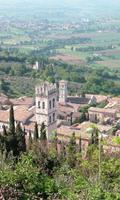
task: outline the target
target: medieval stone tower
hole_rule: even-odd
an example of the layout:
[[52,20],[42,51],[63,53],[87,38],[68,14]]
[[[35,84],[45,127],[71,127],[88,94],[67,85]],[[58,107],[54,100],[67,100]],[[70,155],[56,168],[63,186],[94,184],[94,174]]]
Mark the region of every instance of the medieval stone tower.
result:
[[60,81],[59,82],[59,103],[66,104],[67,100],[68,93],[67,90],[67,83],[68,85],[67,81],[63,80],[62,80]]
[[51,135],[57,128],[57,89],[56,84],[54,84],[47,82],[45,82],[41,84],[36,86],[36,120],[38,124],[39,130],[43,121],[46,126],[46,130],[48,139],[50,139]]

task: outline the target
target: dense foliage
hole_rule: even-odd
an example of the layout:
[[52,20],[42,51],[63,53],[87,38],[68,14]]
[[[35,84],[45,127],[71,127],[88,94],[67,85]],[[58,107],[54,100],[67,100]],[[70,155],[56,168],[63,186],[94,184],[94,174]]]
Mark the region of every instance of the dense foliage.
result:
[[[4,141],[8,140],[10,149],[5,148],[8,146],[0,145],[0,198],[7,200],[13,199],[20,200],[25,200],[29,199],[34,200],[46,199],[57,200],[63,199],[72,200],[119,200],[120,198],[120,158],[118,154],[114,155],[105,154],[102,148],[100,149],[98,145],[98,131],[97,127],[93,126],[91,130],[92,130],[91,139],[89,143],[88,148],[84,152],[82,148],[82,144],[81,135],[79,140],[79,144],[76,144],[75,134],[74,132],[67,145],[62,142],[58,141],[57,133],[55,132],[49,144],[46,137],[45,125],[43,123],[39,134],[38,128],[36,123],[35,128],[33,135],[35,137],[31,137],[31,132],[29,135],[27,149],[25,148],[25,144],[24,135],[19,122],[14,133],[13,118],[13,112],[11,107],[10,115],[11,133],[9,133],[3,126],[3,133],[0,138],[0,144],[4,144]],[[16,141],[14,144],[10,142],[12,138]],[[101,154],[101,161],[100,163],[99,156]],[[11,134],[13,130],[14,134]]]
[[[7,55],[8,61],[0,62],[0,91],[1,91],[13,97],[24,95],[34,96],[34,87],[37,81],[46,80],[52,82],[57,82],[61,79],[67,80],[71,82],[77,82],[79,86],[78,87],[71,84],[69,88],[69,93],[71,94],[76,93],[80,94],[85,93],[110,94],[115,95],[120,95],[120,82],[119,84],[120,76],[120,69],[113,69],[101,68],[89,66],[89,64],[79,65],[67,64],[63,62],[59,61],[54,61],[49,59],[45,57],[39,57],[39,55],[34,55],[34,56],[30,54],[26,56],[22,55],[20,56],[21,60],[17,58],[14,54],[14,57]],[[32,65],[34,64],[37,59],[40,67],[39,70],[32,69]],[[18,61],[9,60],[13,58]],[[33,81],[31,83],[31,77]],[[4,74],[4,79],[3,77]]]

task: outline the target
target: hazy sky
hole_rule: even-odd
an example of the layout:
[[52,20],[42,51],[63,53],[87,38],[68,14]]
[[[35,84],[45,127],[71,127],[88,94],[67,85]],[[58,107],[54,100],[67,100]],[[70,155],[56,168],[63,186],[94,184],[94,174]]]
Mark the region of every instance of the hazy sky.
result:
[[0,7],[1,7],[5,6],[10,5],[14,7],[20,5],[18,6],[22,7],[22,5],[27,6],[29,3],[29,6],[32,5],[34,6],[45,7],[68,6],[72,7],[73,6],[77,6],[79,7],[89,5],[95,6],[98,5],[98,7],[103,5],[103,7],[105,6],[109,8],[109,7],[113,6],[113,9],[116,4],[119,8],[120,6],[120,0],[0,0]]
[[106,14],[108,13],[109,17],[114,11],[114,14],[117,13],[120,15],[120,0],[0,0],[0,10],[3,11],[10,10],[10,13],[12,13],[12,11],[17,12],[24,12],[24,13],[28,11],[32,13],[32,11],[33,9],[40,12],[41,9],[49,9],[53,8],[55,12],[56,11],[54,8],[60,9],[64,8],[64,7],[68,9],[68,12],[74,8],[80,8],[80,10],[84,11],[89,9],[89,7],[91,11],[92,9],[92,13],[94,16],[94,12],[99,13],[101,14],[104,9],[104,15],[106,12]]
[[54,5],[55,3],[55,5],[64,4],[71,5],[69,4],[74,5],[76,5],[74,4],[79,5],[88,3],[92,3],[97,4],[97,3],[102,4],[108,4],[109,7],[109,4],[119,4],[120,2],[120,0],[0,0],[0,4],[6,5],[10,3],[12,4],[16,4],[21,3],[19,4],[26,3],[30,3],[28,4],[33,3],[31,4],[35,3],[43,5],[52,5],[50,4]]

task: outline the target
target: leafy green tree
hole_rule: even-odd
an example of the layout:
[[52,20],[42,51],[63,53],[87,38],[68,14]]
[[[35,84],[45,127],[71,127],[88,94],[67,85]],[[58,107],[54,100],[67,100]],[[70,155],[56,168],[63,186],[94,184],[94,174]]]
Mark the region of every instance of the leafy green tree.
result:
[[76,139],[74,131],[70,139],[68,146],[68,164],[72,167],[76,166],[75,165],[76,157]]
[[40,140],[47,140],[46,131],[46,127],[44,123],[41,124],[40,133]]
[[6,151],[6,144],[5,137],[4,136],[0,134],[0,152],[3,154],[4,151]]
[[28,150],[31,150],[32,148],[33,141],[31,131],[29,131],[28,144]]
[[57,154],[58,148],[58,140],[57,131],[55,131],[52,138],[52,145],[56,152]]
[[34,136],[34,141],[37,141],[39,139],[38,126],[37,122],[35,123]]
[[64,141],[61,141],[60,148],[60,159],[61,163],[63,161],[65,161],[66,157],[66,150],[65,146]]
[[81,123],[85,121],[86,121],[86,113],[84,112],[82,112],[80,118],[80,123]]
[[22,128],[19,122],[16,127],[16,131],[17,143],[17,147],[18,155],[19,155],[24,152],[26,151],[26,144],[25,133],[24,129],[23,131]]
[[80,134],[79,140],[78,151],[80,154],[82,151],[82,139]]
[[7,136],[7,131],[5,125],[3,125],[3,136]]
[[46,127],[44,123],[44,121],[41,125],[40,132],[40,141],[42,150],[46,152],[47,144],[47,140],[46,131]]
[[89,131],[91,135],[90,145],[93,144],[97,146],[98,146],[99,142],[99,129],[96,127],[98,126],[92,125],[89,130]]

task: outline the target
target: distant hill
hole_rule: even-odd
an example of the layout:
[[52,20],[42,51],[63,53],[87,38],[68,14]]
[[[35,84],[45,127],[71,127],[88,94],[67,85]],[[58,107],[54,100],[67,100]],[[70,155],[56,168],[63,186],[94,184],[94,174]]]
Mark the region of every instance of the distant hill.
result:
[[40,17],[47,19],[54,19],[56,16],[65,20],[72,20],[72,16],[73,18],[74,19],[80,19],[80,17],[98,18],[102,16],[103,17],[120,17],[120,11],[119,13],[120,7],[120,0],[45,0],[47,1],[41,0],[11,0],[3,1],[5,0],[0,0],[0,16],[3,14],[7,14],[9,10],[10,11],[8,17],[11,16],[20,17],[32,17],[36,16],[42,18]]

